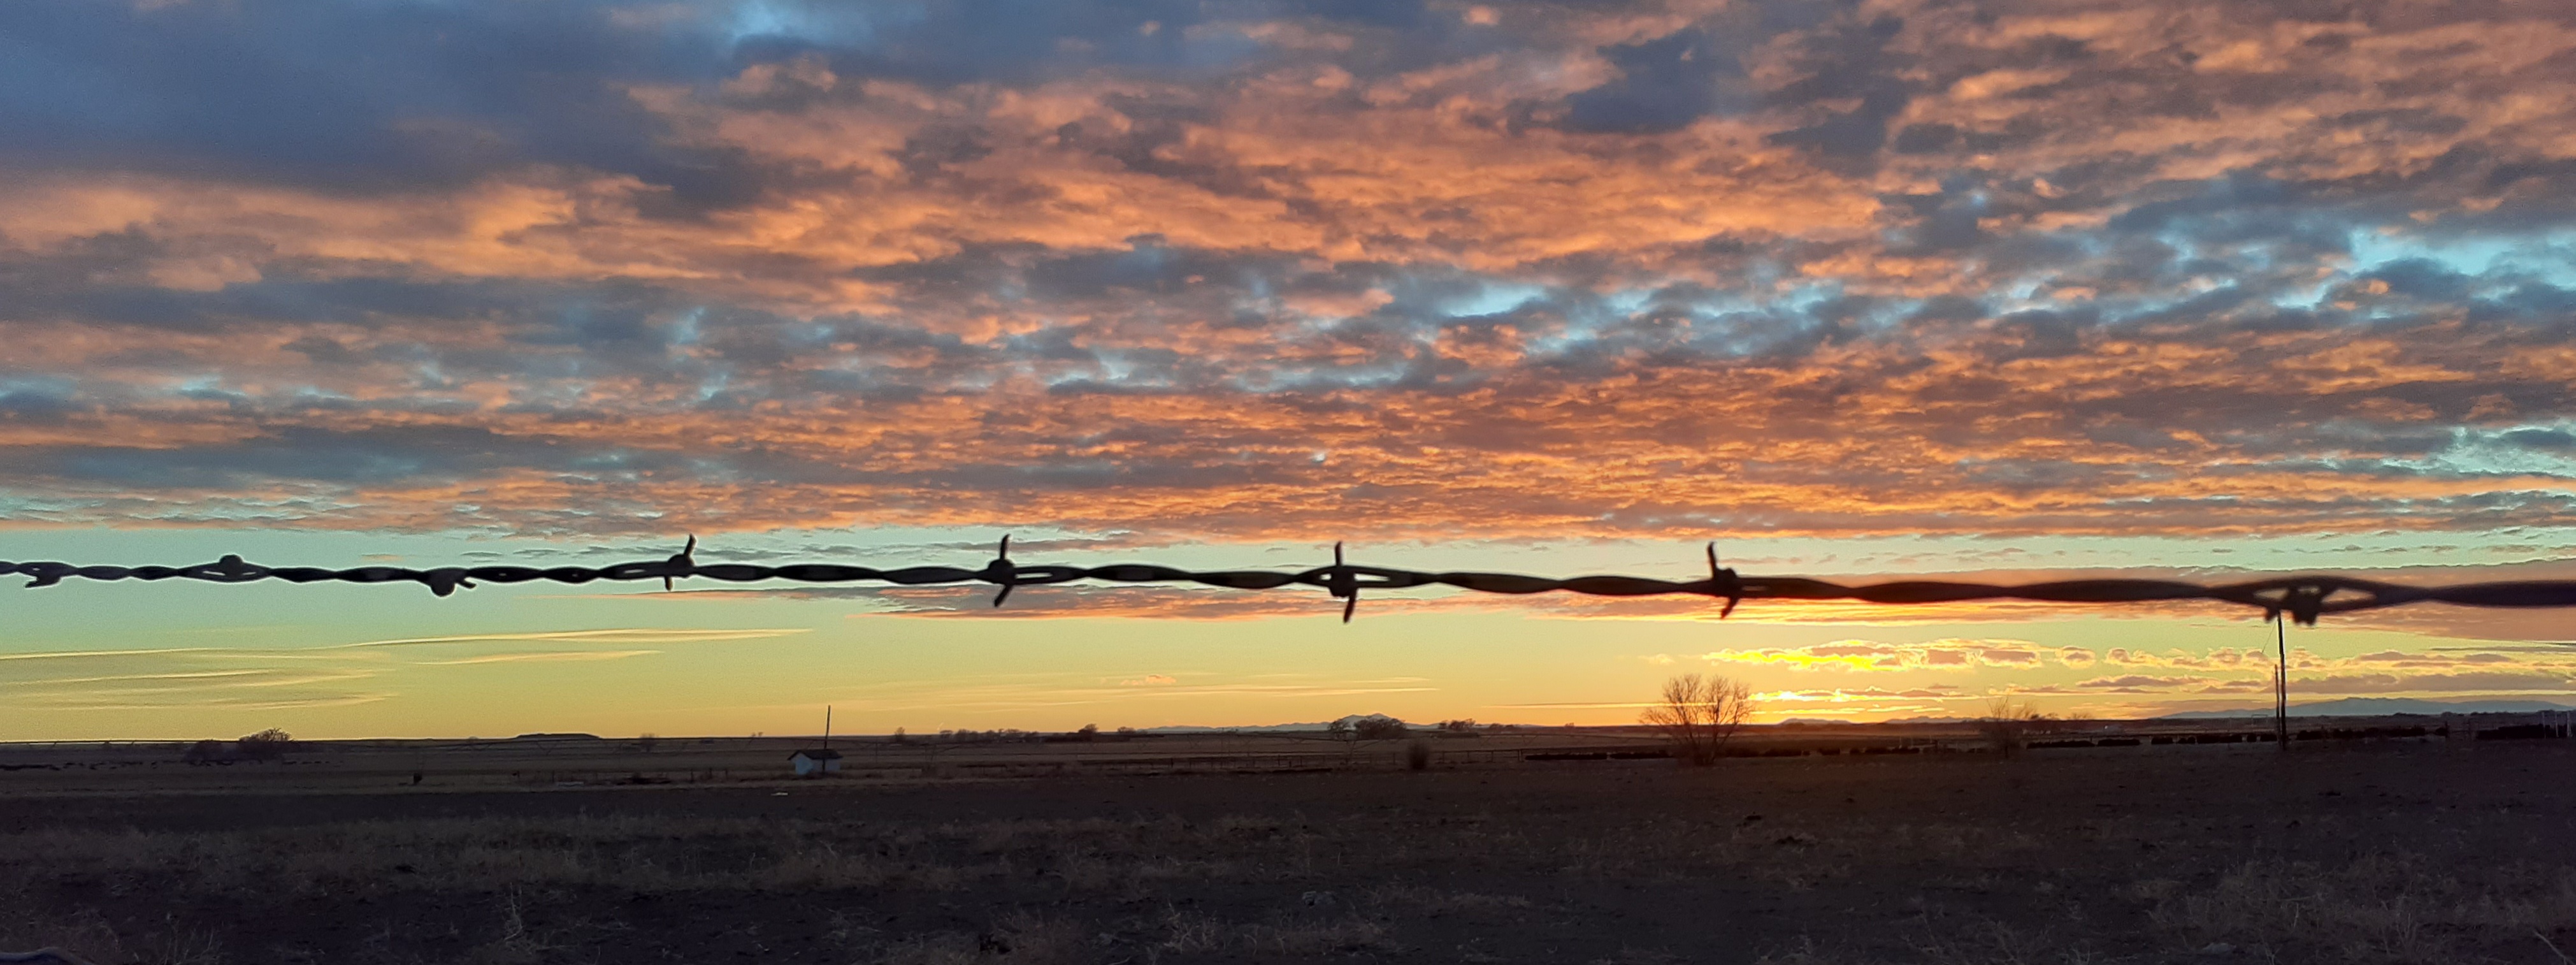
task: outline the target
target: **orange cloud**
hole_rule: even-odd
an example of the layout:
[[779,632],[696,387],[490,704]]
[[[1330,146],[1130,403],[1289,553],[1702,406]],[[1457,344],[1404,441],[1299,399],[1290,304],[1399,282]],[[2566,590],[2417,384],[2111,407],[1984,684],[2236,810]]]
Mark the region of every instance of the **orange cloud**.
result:
[[[0,188],[0,442],[10,524],[229,524],[593,534],[883,525],[1034,525],[1195,538],[1969,534],[2233,535],[2548,527],[2576,501],[2576,466],[2549,436],[2576,409],[2557,230],[2576,29],[2506,9],[2322,23],[2245,5],[1898,4],[1781,27],[1719,3],[1618,10],[1494,3],[1436,17],[1472,44],[1320,15],[1174,25],[1175,42],[1234,51],[1185,77],[1125,63],[911,73],[807,43],[783,60],[744,54],[726,76],[594,77],[632,152],[497,154],[454,176],[386,175],[365,187],[187,154],[13,169]],[[387,120],[397,134],[480,144],[498,119]],[[599,31],[690,30],[677,15],[597,23]]]
[[1781,665],[1798,670],[1828,670],[1878,672],[1921,670],[1967,670],[1983,667],[2031,668],[2040,665],[2040,650],[2023,641],[1944,639],[1918,644],[1885,644],[1863,640],[1846,640],[1797,648],[1715,651],[1701,656],[1710,661],[1762,665]]

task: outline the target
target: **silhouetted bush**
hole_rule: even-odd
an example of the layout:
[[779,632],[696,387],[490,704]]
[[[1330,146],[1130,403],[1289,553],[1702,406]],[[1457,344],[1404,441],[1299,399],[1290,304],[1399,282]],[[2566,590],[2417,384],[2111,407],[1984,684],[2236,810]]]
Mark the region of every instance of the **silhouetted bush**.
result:
[[2519,724],[2498,727],[2478,732],[2475,739],[2482,740],[2547,739],[2565,736],[2565,729],[2545,724]]
[[1416,771],[1428,770],[1433,753],[1427,740],[1416,738],[1407,745],[1405,756],[1406,765],[1409,770]]
[[1402,720],[1386,717],[1369,717],[1360,719],[1354,722],[1353,729],[1355,736],[1362,740],[1382,740],[1403,738],[1409,735],[1410,730]]
[[209,739],[195,742],[184,753],[182,759],[184,763],[191,765],[206,765],[224,763],[228,759],[222,742]]
[[288,732],[274,727],[257,733],[238,738],[235,745],[239,757],[246,760],[259,761],[272,761],[281,759],[294,743]]

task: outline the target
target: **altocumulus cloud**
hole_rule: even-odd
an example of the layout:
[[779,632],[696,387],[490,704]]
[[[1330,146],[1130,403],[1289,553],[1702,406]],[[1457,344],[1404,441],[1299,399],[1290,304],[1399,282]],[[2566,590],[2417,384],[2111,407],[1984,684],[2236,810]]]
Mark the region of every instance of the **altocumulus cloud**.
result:
[[1482,537],[1758,529],[1778,533],[2166,533],[2489,530],[2563,520],[2576,470],[2576,250],[2564,244],[2576,186],[2576,113],[2526,108],[2576,98],[2576,12],[2559,3],[2356,8],[2328,21],[2292,4],[1894,1],[1826,10],[1793,4],[1047,3],[886,7],[786,2],[364,4],[328,9],[96,0],[0,8],[17,49],[0,78],[0,510],[14,523],[124,520],[597,534],[859,523],[1034,524],[1159,538],[1351,532]]
[[1797,670],[1821,670],[1871,672],[1890,672],[1924,670],[1970,670],[1982,667],[2031,668],[2041,667],[2042,659],[2043,649],[2024,641],[1945,638],[1916,644],[1888,644],[1865,640],[1844,640],[1798,648],[1728,649],[1702,654],[1702,660],[1727,663],[1781,665]]
[[[2512,653],[2496,652],[2455,653],[2383,651],[2342,658],[2327,658],[2303,651],[2292,651],[2290,689],[2295,694],[2564,694],[2576,688],[2576,653],[2551,649]],[[2122,667],[2190,668],[2183,673],[2126,671],[2084,679],[2071,684],[2014,687],[2014,692],[2054,694],[2222,694],[2267,692],[2272,688],[2270,660],[2216,660],[2175,652],[2167,659],[2112,661]]]

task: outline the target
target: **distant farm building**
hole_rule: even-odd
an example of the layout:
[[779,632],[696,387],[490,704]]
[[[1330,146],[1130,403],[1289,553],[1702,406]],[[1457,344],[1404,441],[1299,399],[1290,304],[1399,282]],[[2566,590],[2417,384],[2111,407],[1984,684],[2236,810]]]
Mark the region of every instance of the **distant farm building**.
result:
[[835,750],[821,749],[817,750],[799,750],[790,755],[790,762],[796,776],[813,776],[824,773],[839,772],[842,768],[842,754]]

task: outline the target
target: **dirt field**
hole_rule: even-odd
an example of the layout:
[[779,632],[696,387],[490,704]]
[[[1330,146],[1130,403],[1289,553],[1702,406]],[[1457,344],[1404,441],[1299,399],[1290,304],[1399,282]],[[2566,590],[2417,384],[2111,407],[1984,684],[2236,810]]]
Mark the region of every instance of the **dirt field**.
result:
[[2485,743],[2317,741],[2285,757],[2262,745],[2100,747],[1997,758],[1963,754],[1753,758],[1695,770],[1659,760],[1521,760],[1446,753],[1426,773],[1377,768],[1235,774],[1041,767],[923,769],[809,782],[720,780],[707,766],[654,772],[706,781],[602,787],[594,779],[625,769],[567,754],[426,773],[427,752],[400,747],[305,764],[32,768],[0,772],[0,951],[57,944],[104,963],[727,962],[1068,963],[1236,961],[1575,962],[2567,962],[2576,928],[2576,748],[2551,740]]

